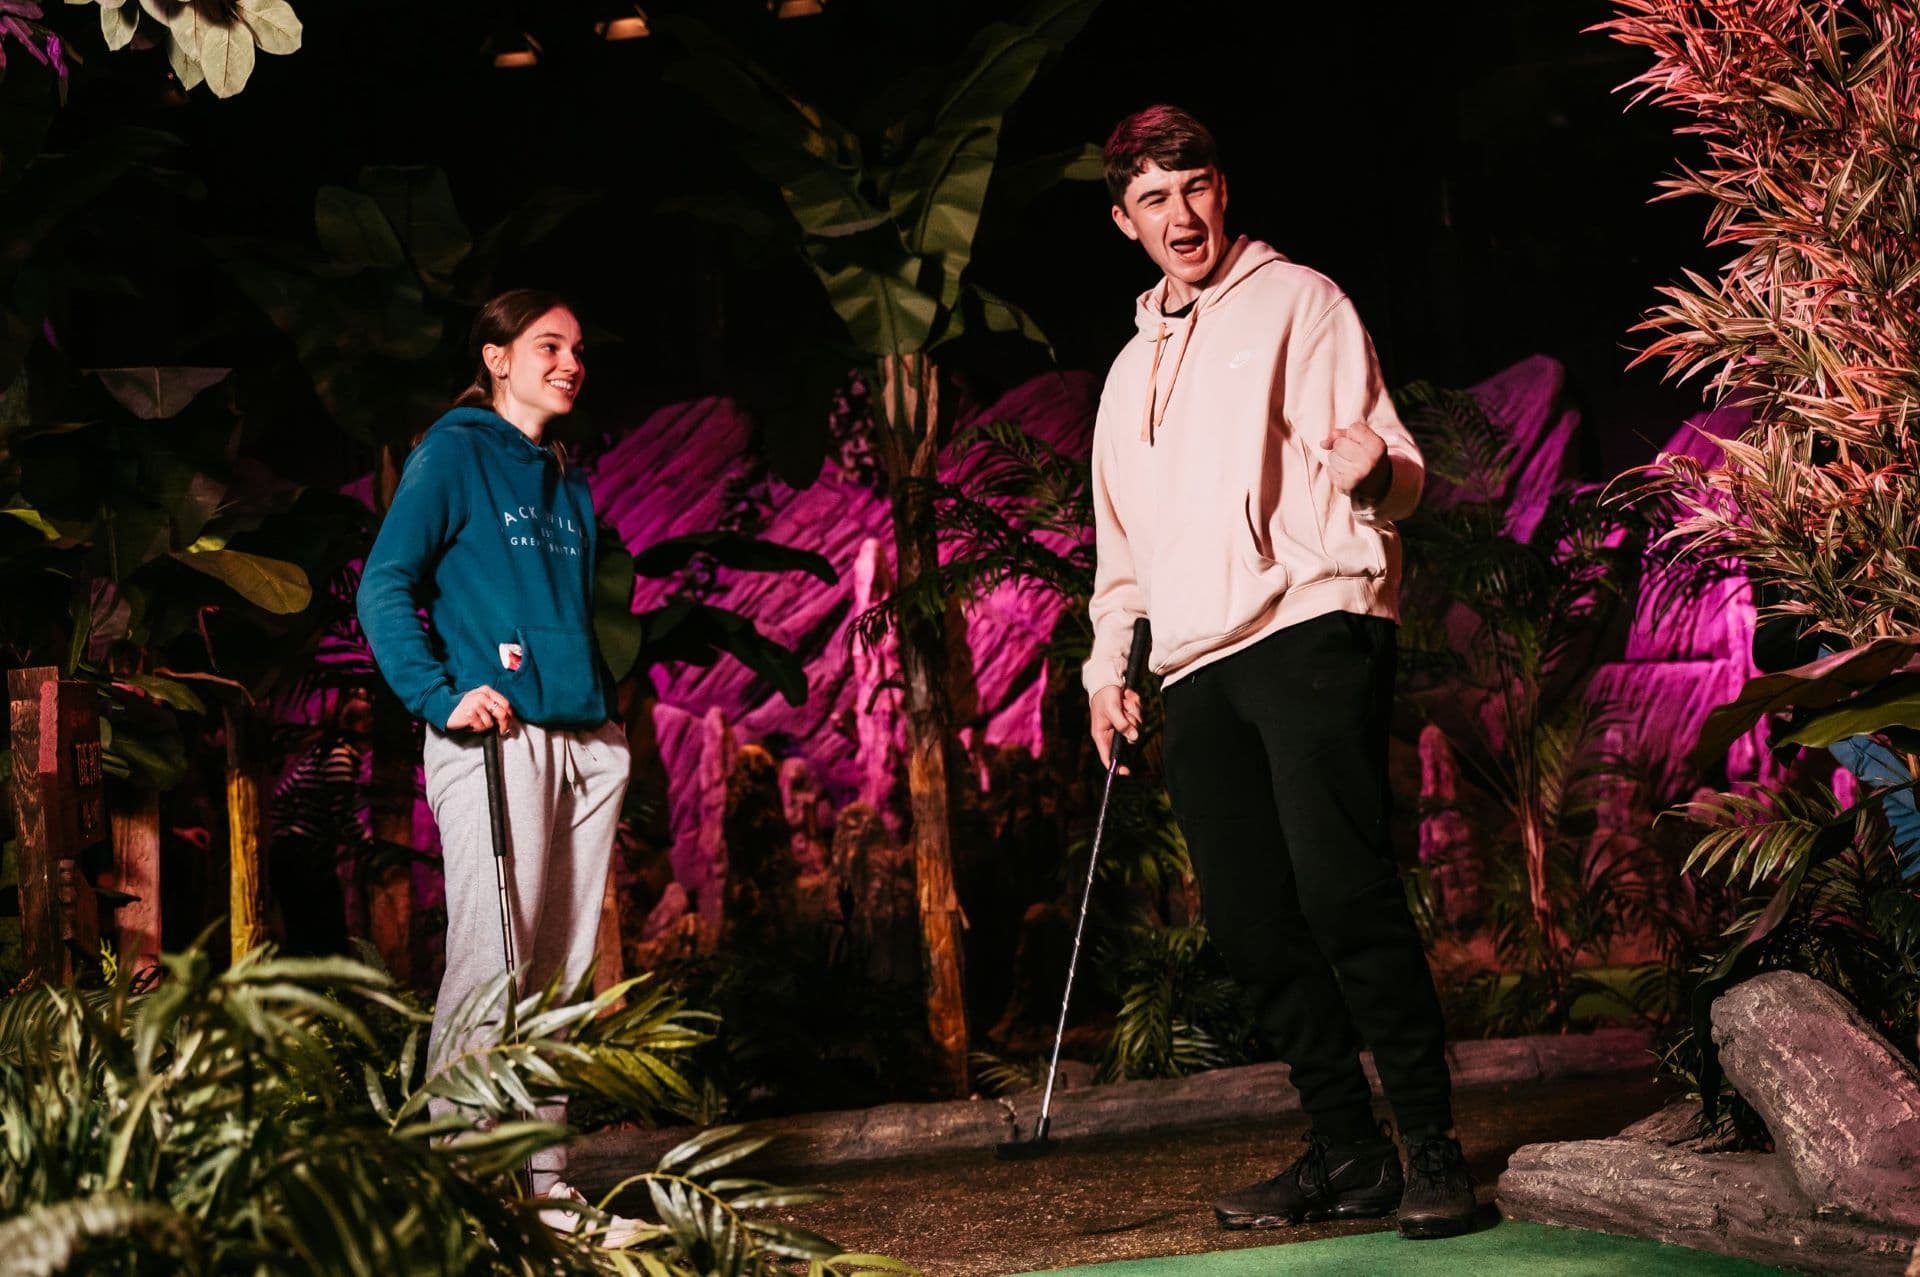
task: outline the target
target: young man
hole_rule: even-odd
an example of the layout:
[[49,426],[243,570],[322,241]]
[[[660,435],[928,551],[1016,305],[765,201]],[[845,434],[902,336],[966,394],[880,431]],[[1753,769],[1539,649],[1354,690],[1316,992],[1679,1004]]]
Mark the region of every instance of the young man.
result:
[[[1390,403],[1367,335],[1352,304],[1332,282],[1257,241],[1224,235],[1227,189],[1208,130],[1179,109],[1157,105],[1121,121],[1104,148],[1113,219],[1165,275],[1136,305],[1137,334],[1115,361],[1099,404],[1092,467],[1098,561],[1091,611],[1096,639],[1083,676],[1103,762],[1116,732],[1137,738],[1139,697],[1120,691],[1129,629],[1140,615],[1152,620],[1151,669],[1165,679],[1167,785],[1199,879],[1211,935],[1250,999],[1258,1027],[1289,1066],[1313,1126],[1306,1153],[1274,1178],[1218,1199],[1215,1215],[1229,1229],[1398,1212],[1401,1232],[1419,1238],[1466,1231],[1475,1206],[1473,1184],[1454,1138],[1441,1009],[1388,844],[1386,759],[1395,661],[1399,544],[1391,521],[1414,510],[1423,485],[1423,460]],[[1391,1136],[1375,1122],[1357,1052],[1369,1044],[1409,1153],[1405,1176]]]

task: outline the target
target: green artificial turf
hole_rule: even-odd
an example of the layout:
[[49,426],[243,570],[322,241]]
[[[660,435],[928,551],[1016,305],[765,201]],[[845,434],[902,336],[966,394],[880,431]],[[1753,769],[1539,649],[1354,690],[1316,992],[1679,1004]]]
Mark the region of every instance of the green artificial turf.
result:
[[1784,1271],[1764,1265],[1640,1239],[1505,1220],[1499,1224],[1459,1238],[1411,1242],[1390,1231],[1269,1247],[1110,1263],[1053,1271],[1119,1277],[1398,1277],[1487,1277],[1502,1274],[1536,1277],[1755,1277]]

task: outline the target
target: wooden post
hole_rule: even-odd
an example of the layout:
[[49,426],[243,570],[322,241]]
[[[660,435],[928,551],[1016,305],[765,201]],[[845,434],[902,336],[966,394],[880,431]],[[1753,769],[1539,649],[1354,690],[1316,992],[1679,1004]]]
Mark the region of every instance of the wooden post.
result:
[[90,955],[98,949],[97,902],[80,863],[80,853],[107,835],[99,724],[91,685],[59,681],[55,667],[32,667],[7,673],[13,768],[10,798],[19,842],[19,888],[24,956],[29,971],[46,983],[63,983],[71,976],[74,952]]
[[116,914],[119,956],[122,963],[135,971],[157,965],[161,953],[162,933],[160,886],[160,820],[159,794],[148,791],[137,791],[112,805],[109,812],[114,858],[114,888],[136,898],[120,906]]
[[262,915],[261,843],[264,814],[257,771],[251,764],[245,748],[244,709],[228,709],[225,714],[227,749],[226,791],[229,839],[229,911],[230,961],[235,961],[267,940]]

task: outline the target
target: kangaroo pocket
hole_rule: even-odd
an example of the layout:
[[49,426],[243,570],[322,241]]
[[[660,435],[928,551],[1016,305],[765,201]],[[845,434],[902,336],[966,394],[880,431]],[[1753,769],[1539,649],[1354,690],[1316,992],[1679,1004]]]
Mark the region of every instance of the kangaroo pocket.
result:
[[1275,602],[1288,591],[1291,577],[1290,565],[1264,553],[1246,519],[1245,505],[1228,517],[1225,527],[1211,521],[1188,530],[1156,558],[1150,593],[1156,667],[1163,671],[1239,638],[1266,621]]
[[606,706],[591,638],[586,629],[522,626],[514,629],[514,640],[522,649],[520,669],[503,672],[501,687],[523,717],[542,725],[566,726],[595,725],[606,719]]

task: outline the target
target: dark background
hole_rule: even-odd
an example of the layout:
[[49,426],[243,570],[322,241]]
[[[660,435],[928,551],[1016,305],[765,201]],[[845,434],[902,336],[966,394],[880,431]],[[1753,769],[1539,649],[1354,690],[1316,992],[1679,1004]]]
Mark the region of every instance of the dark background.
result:
[[[1561,359],[1590,426],[1582,468],[1599,478],[1643,458],[1700,404],[1695,389],[1663,387],[1651,366],[1628,371],[1633,321],[1684,267],[1708,264],[1699,240],[1703,209],[1648,200],[1680,150],[1667,118],[1613,91],[1644,64],[1644,55],[1583,29],[1608,15],[1604,3],[1512,0],[1425,4],[1109,0],[1065,57],[1046,70],[1008,127],[1002,154],[1017,158],[1103,138],[1119,115],[1159,100],[1185,105],[1216,130],[1232,188],[1231,230],[1255,234],[1346,287],[1374,333],[1388,380],[1469,384],[1535,352]],[[487,224],[540,184],[588,189],[601,197],[548,244],[509,265],[501,284],[540,283],[570,294],[602,331],[593,362],[595,419],[612,429],[656,404],[727,389],[767,368],[769,350],[816,337],[833,326],[808,277],[779,251],[669,210],[717,190],[755,187],[700,106],[660,78],[674,50],[664,38],[602,44],[591,26],[621,6],[570,1],[513,5],[389,0],[305,0],[306,47],[290,57],[263,57],[243,94],[223,103],[201,89],[167,106],[151,90],[163,74],[157,53],[105,54],[96,33],[75,29],[76,48],[113,82],[73,97],[62,130],[130,116],[186,137],[210,195],[190,213],[205,233],[303,233],[320,183],[349,183],[366,163],[433,163],[445,168],[470,223]],[[898,82],[918,80],[956,55],[971,32],[1015,3],[831,0],[822,16],[776,22],[761,0],[656,0],[648,12],[699,11],[810,98],[849,121]],[[1110,226],[1103,187],[1078,183],[1052,192],[976,257],[980,281],[1027,308],[1053,340],[1062,366],[1101,371],[1130,332],[1132,297],[1154,279],[1145,257]],[[182,332],[204,332],[212,346],[247,344],[200,313],[240,303],[183,261],[176,290]],[[1037,351],[1008,344],[970,362],[979,395],[1044,366]],[[531,70],[494,70],[486,44],[530,30],[546,54]],[[270,350],[205,349],[197,357],[242,362]]]

